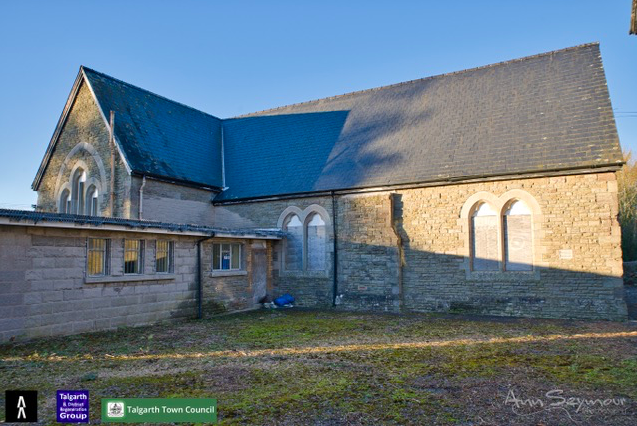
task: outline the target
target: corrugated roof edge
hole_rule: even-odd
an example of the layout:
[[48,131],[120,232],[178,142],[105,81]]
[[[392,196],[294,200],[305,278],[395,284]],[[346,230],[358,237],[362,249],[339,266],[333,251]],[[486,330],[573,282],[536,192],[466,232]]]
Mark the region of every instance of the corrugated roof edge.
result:
[[50,222],[68,225],[68,228],[90,229],[111,226],[122,227],[121,231],[142,231],[155,230],[167,233],[184,234],[188,233],[230,238],[235,237],[243,237],[273,239],[281,239],[284,235],[284,231],[269,229],[235,229],[211,227],[189,224],[181,224],[165,222],[106,217],[87,216],[61,213],[53,213],[22,210],[0,209],[0,225],[19,225],[28,222],[35,226],[40,222]]
[[223,119],[223,121],[244,118],[280,110],[291,107],[305,105],[327,100],[337,99],[360,94],[382,90],[425,81],[438,78],[457,75],[509,64],[520,62],[564,52],[596,46],[600,46],[598,41],[551,51],[494,63],[477,67],[429,76],[388,85],[367,89],[360,90],[338,95],[290,104],[249,113]]
[[81,69],[100,75],[104,77],[112,80],[129,87],[149,94],[169,102],[205,115],[218,120],[222,122],[222,119],[206,112],[200,110],[177,101],[171,99],[148,90],[124,81],[116,78],[104,73],[95,70],[81,64]]

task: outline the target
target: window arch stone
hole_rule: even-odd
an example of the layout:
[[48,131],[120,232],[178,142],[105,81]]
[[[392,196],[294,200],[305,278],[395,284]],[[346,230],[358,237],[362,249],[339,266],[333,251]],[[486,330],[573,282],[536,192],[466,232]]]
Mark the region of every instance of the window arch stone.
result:
[[[78,155],[84,151],[88,154],[95,164],[98,174],[93,173],[90,177],[94,177],[98,182],[96,185],[100,194],[106,193],[106,169],[103,160],[95,148],[91,144],[84,142],[80,142],[72,148],[63,161],[59,169],[54,192],[58,198],[61,193],[63,185],[68,181],[79,164],[86,172],[93,170],[90,166],[81,159],[77,159]],[[70,173],[67,172],[71,169]]]
[[326,248],[327,237],[326,232],[326,226],[325,222],[319,213],[313,212],[307,216],[305,225],[306,245],[306,266],[307,270],[320,271],[325,270]]
[[299,217],[296,213],[291,213],[285,219],[282,228],[286,233],[284,264],[286,270],[303,270],[304,226]]
[[[459,253],[464,259],[460,267],[466,271],[467,279],[483,279],[492,280],[501,275],[503,280],[509,274],[517,274],[515,279],[532,280],[540,280],[540,267],[546,266],[547,262],[542,260],[546,250],[541,243],[543,235],[542,231],[543,215],[539,204],[533,195],[523,189],[514,189],[503,193],[499,197],[487,191],[479,191],[467,198],[460,211],[459,224],[463,237],[464,244]],[[482,203],[488,203],[497,214],[498,222],[498,260],[501,265],[497,270],[483,271],[474,271],[472,266],[472,244],[473,230],[472,226],[473,214]],[[531,213],[531,245],[532,249],[531,262],[532,268],[521,269],[507,268],[505,248],[506,241],[505,228],[507,210],[517,201],[523,202]]]
[[504,244],[504,254],[505,270],[510,271],[531,271],[533,268],[533,244],[532,221],[532,213],[529,207],[522,200],[514,199],[507,203],[502,217]]
[[281,214],[277,222],[277,227],[289,232],[289,224],[293,215],[302,223],[300,267],[296,263],[296,252],[297,248],[295,227],[283,243],[282,264],[282,269],[288,271],[315,273],[325,273],[328,268],[329,253],[332,251],[329,242],[332,237],[331,219],[326,209],[317,204],[313,204],[302,210],[295,206],[288,206]]
[[58,199],[58,212],[63,213],[70,213],[71,211],[71,197],[70,190],[66,187],[64,187],[61,192]]

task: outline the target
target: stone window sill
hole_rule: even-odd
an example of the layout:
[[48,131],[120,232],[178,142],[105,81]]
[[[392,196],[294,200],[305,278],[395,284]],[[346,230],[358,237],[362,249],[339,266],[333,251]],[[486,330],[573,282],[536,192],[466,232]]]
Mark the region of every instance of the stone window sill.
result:
[[243,270],[217,270],[219,271],[214,271],[210,273],[211,278],[212,277],[217,277],[236,276],[243,276],[247,275],[247,271]]
[[86,284],[103,283],[126,282],[160,281],[167,281],[176,279],[174,274],[157,274],[151,275],[145,274],[143,275],[126,275],[112,276],[90,277],[86,277],[84,281]]

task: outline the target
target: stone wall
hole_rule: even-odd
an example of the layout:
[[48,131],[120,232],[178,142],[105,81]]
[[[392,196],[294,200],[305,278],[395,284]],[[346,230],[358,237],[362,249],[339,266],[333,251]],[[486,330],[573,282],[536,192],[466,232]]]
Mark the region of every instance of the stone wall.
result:
[[[333,242],[333,236],[330,221],[327,225],[326,252],[326,271],[293,271],[285,270],[282,260],[283,250],[283,243],[279,242],[272,243],[271,252],[271,279],[270,294],[273,298],[290,292],[295,298],[297,306],[308,307],[326,307],[332,305]],[[214,207],[215,226],[226,227],[265,228],[275,228],[279,226],[285,211],[290,207],[298,208],[302,212],[310,211],[313,206],[321,206],[327,214],[331,216],[332,202],[330,197],[309,197],[299,199],[235,204]]]
[[[348,309],[408,310],[544,317],[626,319],[626,304],[623,297],[620,229],[617,220],[617,184],[614,173],[596,173],[568,176],[521,179],[451,185],[342,196],[337,197],[338,271],[338,304]],[[481,273],[470,269],[469,216],[464,217],[481,198],[503,209],[510,200],[519,199],[533,205],[533,271],[501,271]],[[290,291],[302,306],[326,306],[332,303],[332,234],[328,238],[328,267],[322,276],[281,271],[281,245],[276,246],[273,258],[274,295]],[[330,197],[316,197],[216,206],[215,219],[255,227],[275,227],[285,209],[296,207],[302,210],[313,204],[321,205],[332,217]],[[395,226],[391,226],[392,204],[390,197],[394,197]]]
[[[248,309],[255,307],[252,296],[252,240],[213,239],[202,244],[202,272],[203,294],[202,303],[205,316]],[[212,248],[214,243],[241,243],[242,249],[241,271],[214,271],[212,265]]]
[[61,191],[69,182],[74,167],[81,166],[87,173],[89,181],[93,180],[99,191],[99,209],[101,215],[130,218],[131,207],[130,205],[131,179],[120,155],[116,151],[115,178],[115,210],[113,215],[109,210],[109,200],[111,173],[111,152],[109,144],[109,134],[103,118],[86,83],[81,83],[76,97],[74,101],[47,167],[43,175],[38,192],[38,206],[41,210],[49,212],[57,212]]
[[[135,326],[179,318],[195,318],[197,311],[197,240],[202,237],[146,233],[107,231],[0,225],[0,343],[14,337],[19,339],[113,329],[122,326]],[[204,243],[202,259],[206,300],[215,301],[228,311],[251,307],[250,288],[247,275],[223,278],[210,278],[210,246]],[[110,238],[110,275],[98,278],[87,277],[87,237]],[[141,275],[123,275],[123,238],[144,240],[144,269]],[[158,238],[174,241],[174,257],[173,274],[155,274],[155,243]],[[209,303],[204,305],[204,314],[217,313]]]

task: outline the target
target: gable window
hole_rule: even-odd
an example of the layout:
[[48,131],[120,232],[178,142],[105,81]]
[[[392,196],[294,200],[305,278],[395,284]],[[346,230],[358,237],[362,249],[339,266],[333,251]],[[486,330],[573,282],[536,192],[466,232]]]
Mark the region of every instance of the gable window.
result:
[[242,246],[240,243],[213,243],[213,249],[212,270],[241,270]]
[[133,240],[126,239],[124,242],[124,274],[141,274],[143,269],[143,240]]
[[72,183],[71,197],[72,201],[72,214],[83,214],[84,210],[85,190],[86,174],[82,168],[78,168],[73,174]]
[[86,214],[92,216],[98,216],[98,193],[97,189],[94,185],[90,185],[87,191],[86,200]]
[[295,213],[287,218],[284,224],[283,230],[287,232],[285,256],[285,266],[287,270],[301,270],[303,267],[303,225],[299,218]]
[[156,273],[173,273],[173,262],[174,242],[165,240],[156,240]]
[[498,254],[498,216],[488,203],[481,203],[476,208],[471,218],[471,259],[472,269],[476,271],[490,271],[499,269]]
[[89,276],[103,276],[108,274],[109,262],[110,240],[101,238],[88,238],[87,272]]
[[66,188],[62,193],[60,197],[59,206],[59,212],[62,213],[71,213],[71,202],[70,191]]
[[325,258],[326,230],[325,223],[319,214],[315,213],[310,218],[307,224],[307,269],[316,271],[325,269]]
[[526,204],[517,200],[510,204],[503,217],[504,241],[505,269],[512,271],[528,271],[532,270],[533,259],[532,244],[532,220],[531,212]]

